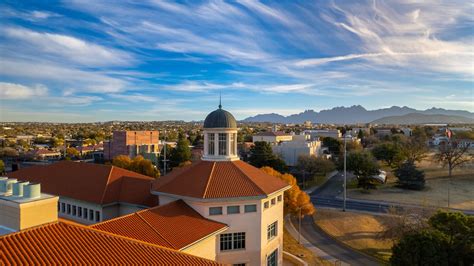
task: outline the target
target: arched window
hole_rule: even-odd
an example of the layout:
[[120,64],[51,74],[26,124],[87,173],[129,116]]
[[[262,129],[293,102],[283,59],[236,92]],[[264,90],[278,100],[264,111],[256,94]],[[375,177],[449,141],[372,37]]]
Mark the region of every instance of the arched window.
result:
[[218,154],[221,155],[226,155],[227,153],[227,134],[225,133],[219,133],[218,136],[219,143],[218,150]]

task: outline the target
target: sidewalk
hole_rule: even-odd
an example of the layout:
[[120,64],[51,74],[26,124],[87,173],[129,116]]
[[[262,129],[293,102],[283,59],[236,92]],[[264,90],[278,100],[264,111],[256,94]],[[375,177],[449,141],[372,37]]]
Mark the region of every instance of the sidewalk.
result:
[[[315,254],[319,257],[332,263],[334,263],[334,265],[350,265],[335,258],[331,256],[322,250],[312,244],[305,238],[301,235],[300,238],[300,243],[306,248]],[[293,225],[290,220],[290,216],[288,214],[285,218],[285,220],[284,224],[285,228],[290,234],[293,238],[297,240],[298,238],[298,231]]]

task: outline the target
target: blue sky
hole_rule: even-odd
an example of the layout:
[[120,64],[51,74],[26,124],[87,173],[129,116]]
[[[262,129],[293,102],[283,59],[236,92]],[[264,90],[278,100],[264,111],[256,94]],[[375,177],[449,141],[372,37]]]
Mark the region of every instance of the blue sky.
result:
[[359,104],[369,109],[404,105],[420,109],[436,107],[474,111],[474,42],[473,1],[433,1],[411,0],[389,1],[212,1],[208,2],[122,1],[7,1],[0,3],[0,87],[1,121],[47,121],[70,122],[121,120],[165,120],[169,119],[200,120],[217,107],[220,91],[223,99],[223,106],[239,119],[260,113],[293,114],[309,109],[318,110]]

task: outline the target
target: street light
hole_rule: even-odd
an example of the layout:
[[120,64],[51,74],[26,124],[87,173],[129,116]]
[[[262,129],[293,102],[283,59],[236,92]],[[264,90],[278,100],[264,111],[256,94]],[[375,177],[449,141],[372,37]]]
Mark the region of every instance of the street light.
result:
[[351,138],[353,137],[349,134],[348,136],[346,132],[346,134],[344,134],[344,175],[343,194],[343,212],[347,211],[346,210],[346,201],[347,183],[347,171],[346,167],[347,163],[346,161],[347,153],[347,137]]

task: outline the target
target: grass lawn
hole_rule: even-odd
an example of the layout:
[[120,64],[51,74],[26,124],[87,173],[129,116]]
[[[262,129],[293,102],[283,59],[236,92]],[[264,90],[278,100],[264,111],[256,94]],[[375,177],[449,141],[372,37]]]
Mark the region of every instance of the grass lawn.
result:
[[[284,251],[286,251],[298,257],[299,257],[305,261],[310,265],[332,265],[331,263],[318,257],[313,253],[302,245],[288,233],[286,229],[284,229],[284,238],[283,247]],[[298,256],[302,254],[304,256]]]
[[314,216],[315,222],[324,231],[338,240],[362,252],[380,259],[386,261],[390,258],[391,254],[392,241],[379,239],[377,235],[383,228],[382,220],[386,217],[359,213],[345,212],[321,209],[318,209]]
[[439,163],[434,162],[431,160],[425,160],[418,165],[419,169],[424,171],[426,180],[425,189],[421,191],[407,190],[395,187],[396,178],[391,172],[387,171],[388,178],[387,183],[378,187],[378,189],[367,192],[360,189],[348,189],[348,198],[364,199],[378,201],[387,201],[437,207],[448,207],[448,187],[450,196],[449,204],[451,208],[474,210],[474,167],[472,164],[462,168],[455,169],[450,180],[448,177],[447,169],[442,167]]

